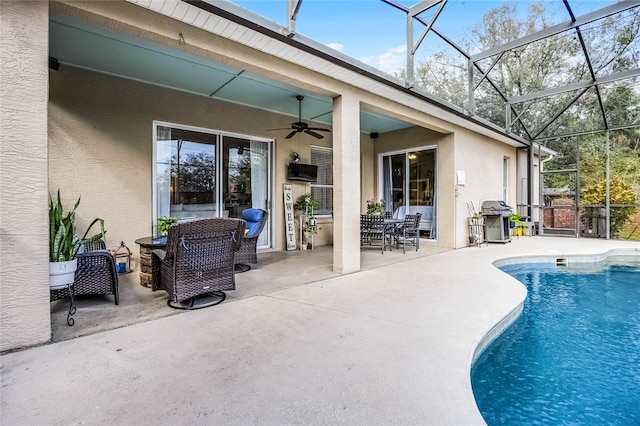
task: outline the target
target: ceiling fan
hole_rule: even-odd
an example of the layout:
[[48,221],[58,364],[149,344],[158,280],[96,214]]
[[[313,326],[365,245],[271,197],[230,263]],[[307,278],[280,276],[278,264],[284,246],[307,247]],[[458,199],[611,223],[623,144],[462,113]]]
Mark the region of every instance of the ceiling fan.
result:
[[[330,129],[310,127],[307,123],[303,122],[301,116],[301,106],[304,96],[300,95],[296,95],[296,99],[298,100],[299,104],[299,108],[298,121],[291,123],[290,129],[292,130],[284,139],[291,139],[295,134],[304,132],[316,138],[321,139],[325,137],[317,132],[319,131],[324,132],[330,132]],[[285,130],[290,128],[282,128],[280,129],[268,129],[271,130]]]

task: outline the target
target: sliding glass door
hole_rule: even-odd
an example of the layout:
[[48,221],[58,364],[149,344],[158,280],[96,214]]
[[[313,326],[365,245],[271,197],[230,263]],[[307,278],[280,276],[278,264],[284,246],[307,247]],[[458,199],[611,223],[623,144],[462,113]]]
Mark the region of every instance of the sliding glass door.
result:
[[436,172],[436,150],[432,148],[421,148],[417,149],[385,154],[380,155],[381,184],[383,197],[386,202],[387,211],[392,211],[395,217],[403,218],[405,214],[422,213],[420,229],[422,236],[432,239],[436,239]]
[[[241,218],[243,210],[249,208],[260,208],[270,213],[271,151],[271,141],[229,134],[206,129],[155,122],[154,172],[153,217],[155,223],[157,218],[169,216],[185,220],[212,217],[222,217]],[[271,242],[269,222],[261,234],[258,243],[258,247],[269,247]]]
[[[269,172],[270,144],[266,142],[247,139],[242,137],[222,135],[222,142],[223,153],[222,160],[224,172],[222,179],[224,187],[220,194],[220,200],[219,204],[224,206],[226,216],[241,218],[243,210],[250,208],[258,208],[269,212],[270,188],[268,176]],[[268,247],[270,227],[265,227],[258,240],[258,247]]]

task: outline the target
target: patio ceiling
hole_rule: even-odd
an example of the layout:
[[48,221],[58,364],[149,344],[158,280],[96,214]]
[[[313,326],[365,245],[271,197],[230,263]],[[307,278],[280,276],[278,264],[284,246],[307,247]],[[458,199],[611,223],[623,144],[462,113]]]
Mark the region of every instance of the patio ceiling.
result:
[[[150,42],[52,12],[50,16],[49,41],[50,57],[55,58],[62,66],[69,65],[207,97],[243,105],[297,118],[298,105],[295,95],[305,95],[302,108],[303,120],[332,125],[332,99],[243,70],[212,61],[205,58]],[[413,124],[361,108],[360,115],[361,130],[366,133],[382,133],[413,126]]]

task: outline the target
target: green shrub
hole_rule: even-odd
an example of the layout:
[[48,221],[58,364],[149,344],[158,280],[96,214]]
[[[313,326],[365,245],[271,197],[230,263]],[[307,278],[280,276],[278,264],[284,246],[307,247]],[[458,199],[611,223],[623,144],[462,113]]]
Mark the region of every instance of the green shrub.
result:
[[[620,179],[615,178],[610,181],[609,199],[610,205],[631,205],[636,204],[637,198],[632,184],[626,182]],[[606,205],[606,182],[599,182],[585,187],[582,191],[581,205]],[[610,209],[611,225],[611,232],[612,236],[617,236],[624,225],[636,212],[636,208],[632,206],[627,207],[613,207]]]

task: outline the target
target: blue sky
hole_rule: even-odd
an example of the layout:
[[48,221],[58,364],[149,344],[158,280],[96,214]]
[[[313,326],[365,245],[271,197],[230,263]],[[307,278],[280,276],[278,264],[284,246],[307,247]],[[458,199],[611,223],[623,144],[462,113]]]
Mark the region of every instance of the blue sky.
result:
[[[296,23],[296,32],[315,40],[391,74],[405,67],[406,59],[406,30],[405,13],[378,0],[303,0]],[[435,27],[446,34],[454,41],[460,43],[487,11],[504,3],[504,1],[474,0],[449,0],[444,10],[436,22]],[[286,27],[286,0],[232,0],[237,4]],[[575,14],[579,16],[612,3],[611,1],[579,0],[569,0]],[[550,22],[553,24],[569,20],[561,0],[545,0],[549,11],[557,12]],[[438,37],[429,34],[424,47],[436,49],[442,45]],[[525,13],[529,0],[511,1],[516,4],[520,13]],[[397,2],[409,7],[418,1],[401,0]],[[430,20],[431,9],[419,15],[426,20]]]

